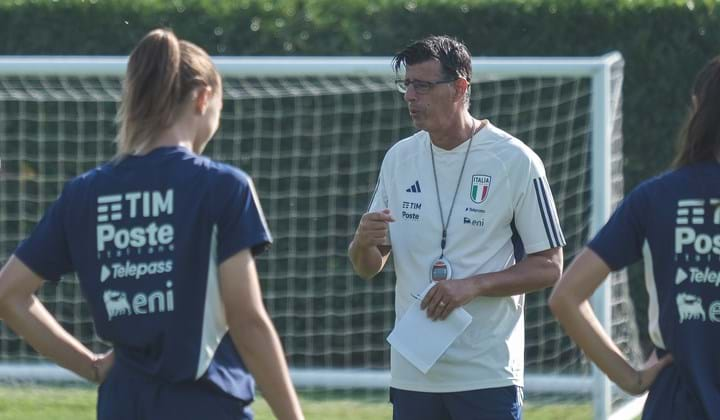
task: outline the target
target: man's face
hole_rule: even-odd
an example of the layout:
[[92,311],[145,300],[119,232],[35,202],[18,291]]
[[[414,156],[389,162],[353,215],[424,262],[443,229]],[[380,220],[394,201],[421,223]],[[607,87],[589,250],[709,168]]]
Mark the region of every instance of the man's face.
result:
[[[415,126],[419,129],[430,132],[443,129],[450,121],[449,116],[457,111],[456,97],[457,93],[454,82],[444,83],[431,83],[428,90],[428,83],[423,87],[423,82],[432,82],[445,81],[449,79],[442,73],[442,65],[435,58],[427,61],[406,67],[405,81],[409,82],[404,98],[408,105],[409,112]],[[420,82],[416,86],[413,82]]]

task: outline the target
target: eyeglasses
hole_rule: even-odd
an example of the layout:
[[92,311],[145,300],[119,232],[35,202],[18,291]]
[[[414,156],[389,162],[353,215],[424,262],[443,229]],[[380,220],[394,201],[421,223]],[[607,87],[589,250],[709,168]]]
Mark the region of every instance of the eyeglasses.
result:
[[439,84],[452,83],[460,78],[454,78],[452,79],[433,81],[411,80],[406,79],[404,80],[396,80],[395,82],[397,90],[402,94],[406,93],[409,87],[412,86],[417,94],[425,94],[429,92],[432,88]]

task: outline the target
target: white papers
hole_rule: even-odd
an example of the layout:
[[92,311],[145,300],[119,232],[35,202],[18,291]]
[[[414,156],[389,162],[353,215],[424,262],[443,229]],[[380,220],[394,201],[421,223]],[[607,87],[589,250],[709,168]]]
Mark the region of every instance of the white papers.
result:
[[440,357],[468,326],[472,320],[472,316],[461,307],[457,308],[444,320],[434,321],[428,317],[426,312],[420,309],[420,304],[424,296],[435,284],[431,283],[420,295],[400,320],[387,338],[390,345],[425,375]]

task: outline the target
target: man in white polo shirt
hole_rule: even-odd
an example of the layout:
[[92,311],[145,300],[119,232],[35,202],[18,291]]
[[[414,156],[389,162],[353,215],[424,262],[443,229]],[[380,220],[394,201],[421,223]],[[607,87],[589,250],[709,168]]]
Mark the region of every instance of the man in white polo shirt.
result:
[[471,74],[471,57],[464,44],[448,36],[431,36],[411,44],[394,57],[393,64],[398,75],[403,67],[406,75],[397,82],[418,132],[394,145],[385,156],[374,195],[367,213],[363,215],[349,249],[349,255],[356,272],[368,280],[382,270],[392,249],[396,278],[396,321],[401,319],[414,300],[433,281],[435,285],[421,303],[430,318],[442,321],[455,309],[462,306],[473,318],[470,325],[425,375],[395,350],[391,352],[391,398],[395,419],[431,420],[458,419],[516,420],[521,418],[524,357],[524,294],[552,286],[562,274],[564,240],[542,162],[532,150],[519,140],[484,120],[475,119],[468,111]]

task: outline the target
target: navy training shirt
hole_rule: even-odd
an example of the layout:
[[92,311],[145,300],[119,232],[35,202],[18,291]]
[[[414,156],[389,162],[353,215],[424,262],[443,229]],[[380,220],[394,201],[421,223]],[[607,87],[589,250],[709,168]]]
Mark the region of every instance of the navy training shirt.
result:
[[63,274],[77,272],[82,291],[89,305],[97,334],[114,346],[117,362],[125,367],[167,382],[208,380],[227,393],[249,403],[254,397],[254,382],[231,341],[219,290],[218,265],[244,248],[256,255],[268,247],[272,239],[250,178],[239,169],[196,155],[182,147],[161,147],[143,156],[132,156],[103,165],[68,182],[58,200],[49,208],[28,239],[17,248],[15,255],[45,280],[58,281]]
[[633,190],[589,245],[614,271],[644,258],[649,305],[648,312],[650,337],[660,356],[670,351],[674,360],[659,376],[651,388],[644,410],[643,419],[667,419],[720,420],[720,163],[706,162],[687,166],[646,181]]

